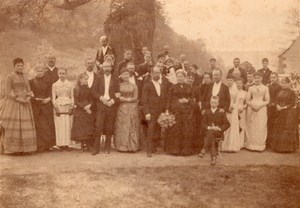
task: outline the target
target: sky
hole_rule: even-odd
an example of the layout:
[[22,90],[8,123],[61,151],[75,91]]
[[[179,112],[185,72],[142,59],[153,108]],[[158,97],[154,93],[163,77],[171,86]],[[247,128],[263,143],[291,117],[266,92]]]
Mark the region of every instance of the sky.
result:
[[169,19],[170,25],[176,32],[185,36],[190,39],[203,39],[207,45],[207,49],[212,52],[219,51],[279,51],[289,46],[292,37],[288,36],[286,30],[286,24],[288,12],[290,8],[296,7],[300,8],[300,0],[160,0],[165,3],[164,9],[165,13]]

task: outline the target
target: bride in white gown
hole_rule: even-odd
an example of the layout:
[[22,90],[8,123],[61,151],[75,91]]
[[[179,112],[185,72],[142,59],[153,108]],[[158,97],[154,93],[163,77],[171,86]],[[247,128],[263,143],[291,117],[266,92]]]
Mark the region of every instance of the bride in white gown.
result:
[[246,133],[245,148],[255,151],[262,151],[265,149],[266,143],[265,145],[267,134],[267,109],[266,107],[270,100],[268,87],[264,86],[262,82],[263,77],[261,73],[255,73],[255,85],[251,86],[248,91],[246,100],[248,105],[247,114],[247,126]]

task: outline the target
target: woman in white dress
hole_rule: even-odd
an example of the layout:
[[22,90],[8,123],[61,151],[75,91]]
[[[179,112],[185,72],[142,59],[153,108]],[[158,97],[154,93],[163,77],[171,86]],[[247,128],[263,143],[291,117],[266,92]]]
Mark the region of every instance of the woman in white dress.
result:
[[247,93],[246,101],[248,105],[247,114],[247,124],[246,135],[245,146],[248,150],[257,151],[263,151],[266,145],[267,129],[267,109],[266,107],[270,100],[268,87],[262,84],[263,75],[257,71],[254,76],[255,81],[255,85],[251,86]]
[[247,93],[244,89],[243,91],[243,81],[241,78],[237,78],[236,80],[237,92],[236,99],[238,112],[239,126],[240,147],[241,148],[245,147],[244,146],[245,137],[246,133],[246,108],[247,110],[246,97]]
[[68,147],[71,143],[71,138],[72,120],[73,118],[72,113],[72,109],[74,104],[73,89],[72,83],[66,79],[67,70],[61,67],[58,71],[59,80],[52,85],[52,100],[55,110],[54,120],[55,124],[56,138],[56,145],[60,147],[61,150],[68,150]]
[[230,73],[227,77],[227,84],[229,88],[231,104],[227,114],[227,117],[230,123],[230,128],[224,132],[224,140],[222,143],[222,151],[229,152],[236,152],[240,150],[239,126],[238,113],[238,105],[236,97],[238,92],[237,88],[236,87],[236,83],[234,82],[234,78]]

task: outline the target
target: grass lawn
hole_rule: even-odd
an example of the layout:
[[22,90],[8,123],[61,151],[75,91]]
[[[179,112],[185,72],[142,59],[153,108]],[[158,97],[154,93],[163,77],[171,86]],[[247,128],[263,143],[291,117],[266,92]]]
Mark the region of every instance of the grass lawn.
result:
[[96,172],[88,169],[84,171],[72,171],[26,174],[16,175],[12,174],[0,176],[0,207],[34,208],[39,207],[68,207],[72,208],[79,207],[103,207],[107,208],[114,207],[136,207],[140,208],[163,207],[177,208],[182,207],[194,208],[205,207],[294,207],[300,207],[300,172],[299,167],[283,166],[218,166],[214,167],[204,166],[182,166],[178,167],[157,167],[149,168],[145,167],[135,168],[105,168]]

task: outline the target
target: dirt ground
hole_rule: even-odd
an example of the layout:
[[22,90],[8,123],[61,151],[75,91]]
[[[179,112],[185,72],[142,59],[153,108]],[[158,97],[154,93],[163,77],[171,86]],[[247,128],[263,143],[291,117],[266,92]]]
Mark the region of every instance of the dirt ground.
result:
[[102,207],[135,207],[139,208],[166,207],[174,208],[193,207],[251,207],[300,207],[300,152],[289,154],[279,154],[267,151],[262,153],[249,152],[244,150],[238,153],[222,153],[217,165],[213,167],[209,166],[210,158],[207,154],[203,160],[195,156],[183,157],[170,156],[160,153],[156,154],[151,158],[147,158],[145,152],[131,153],[125,153],[113,152],[109,155],[101,153],[95,157],[86,152],[82,153],[78,149],[70,152],[54,152],[35,154],[28,156],[0,156],[0,207],[27,207],[75,207],[91,208]]

